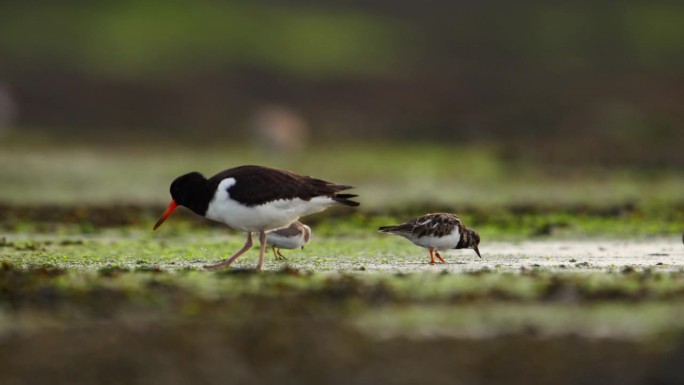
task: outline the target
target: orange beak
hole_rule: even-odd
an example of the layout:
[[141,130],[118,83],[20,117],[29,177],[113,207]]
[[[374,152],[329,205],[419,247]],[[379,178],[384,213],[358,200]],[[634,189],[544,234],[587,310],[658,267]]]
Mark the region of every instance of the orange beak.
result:
[[153,228],[153,230],[156,230],[167,218],[178,206],[178,204],[173,200],[172,200],[166,210],[163,214],[159,219]]

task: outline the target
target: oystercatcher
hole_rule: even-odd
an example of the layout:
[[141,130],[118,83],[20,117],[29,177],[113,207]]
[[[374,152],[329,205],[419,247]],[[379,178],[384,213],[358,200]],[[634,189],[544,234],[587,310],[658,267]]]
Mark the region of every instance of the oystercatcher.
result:
[[246,165],[225,170],[208,179],[198,172],[192,172],[176,178],[170,186],[172,200],[166,210],[155,225],[155,231],[171,213],[180,205],[208,219],[224,223],[233,228],[247,232],[247,241],[241,249],[225,261],[208,267],[213,268],[227,267],[252,246],[252,232],[258,232],[261,247],[257,270],[261,269],[263,265],[267,231],[285,228],[300,217],[322,211],[328,207],[337,204],[352,206],[359,206],[358,202],[352,201],[357,195],[339,193],[353,187],[333,183],[307,176],[302,176],[288,171],[252,165]]
[[267,244],[272,245],[273,254],[277,260],[284,260],[288,259],[280,253],[280,249],[294,249],[299,248],[303,249],[305,245],[309,243],[312,233],[310,227],[298,221],[294,221],[289,227],[277,230],[267,232]]
[[442,263],[446,263],[437,250],[473,248],[479,257],[481,257],[478,247],[480,241],[480,237],[474,230],[466,228],[461,221],[456,215],[447,213],[434,213],[424,215],[401,224],[392,226],[384,226],[379,228],[380,231],[401,236],[409,240],[419,246],[429,249],[431,258],[431,264],[435,263],[434,254]]

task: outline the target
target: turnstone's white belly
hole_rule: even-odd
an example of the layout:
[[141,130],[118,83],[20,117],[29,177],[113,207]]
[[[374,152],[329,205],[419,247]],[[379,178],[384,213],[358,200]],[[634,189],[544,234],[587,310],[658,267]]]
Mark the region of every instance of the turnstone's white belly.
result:
[[440,237],[428,235],[420,237],[409,237],[407,238],[417,245],[425,248],[429,248],[431,247],[437,250],[446,250],[455,248],[459,242],[460,238],[460,233],[456,227],[451,233]]

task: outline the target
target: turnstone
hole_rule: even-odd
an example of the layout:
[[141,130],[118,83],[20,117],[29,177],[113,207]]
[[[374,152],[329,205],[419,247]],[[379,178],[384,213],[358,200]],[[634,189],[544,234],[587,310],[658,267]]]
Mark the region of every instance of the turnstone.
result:
[[263,265],[267,231],[285,228],[300,217],[319,212],[335,204],[358,206],[358,202],[350,200],[358,195],[339,193],[353,187],[333,183],[307,176],[303,176],[287,171],[258,166],[248,165],[225,170],[208,179],[198,172],[192,172],[176,178],[170,186],[172,200],[166,210],[155,225],[155,231],[171,213],[180,205],[208,219],[224,223],[233,228],[247,232],[247,240],[244,246],[227,260],[207,267],[212,268],[228,267],[241,255],[252,247],[252,232],[258,232],[261,247],[257,270],[261,269]]
[[273,252],[276,259],[283,260],[288,259],[280,253],[280,249],[290,249],[303,248],[310,240],[312,233],[310,227],[298,221],[294,221],[289,227],[277,230],[267,232],[267,244],[272,245]]
[[437,250],[473,248],[479,257],[481,257],[478,247],[480,240],[479,235],[473,230],[466,228],[461,221],[456,215],[447,213],[431,213],[419,217],[398,225],[390,226],[385,226],[378,228],[382,232],[389,233],[401,236],[409,240],[419,246],[429,249],[431,258],[431,264],[435,263],[434,255],[444,264],[445,262]]

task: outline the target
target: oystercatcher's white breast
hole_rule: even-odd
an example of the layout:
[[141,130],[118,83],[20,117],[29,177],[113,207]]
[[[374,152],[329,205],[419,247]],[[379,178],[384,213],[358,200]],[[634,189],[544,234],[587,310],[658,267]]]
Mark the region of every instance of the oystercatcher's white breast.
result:
[[280,229],[289,225],[300,217],[318,212],[335,203],[330,197],[315,197],[307,201],[299,198],[289,199],[281,199],[254,206],[246,206],[231,198],[228,190],[237,183],[235,178],[227,178],[220,182],[214,197],[209,204],[205,217],[209,219],[224,223],[233,228],[244,231],[264,231]]
[[434,236],[429,235],[421,237],[415,237],[411,235],[406,235],[405,237],[417,245],[426,248],[432,247],[438,250],[445,250],[452,249],[456,247],[460,240],[460,235],[459,231],[456,226],[453,231],[449,234],[440,237]]

